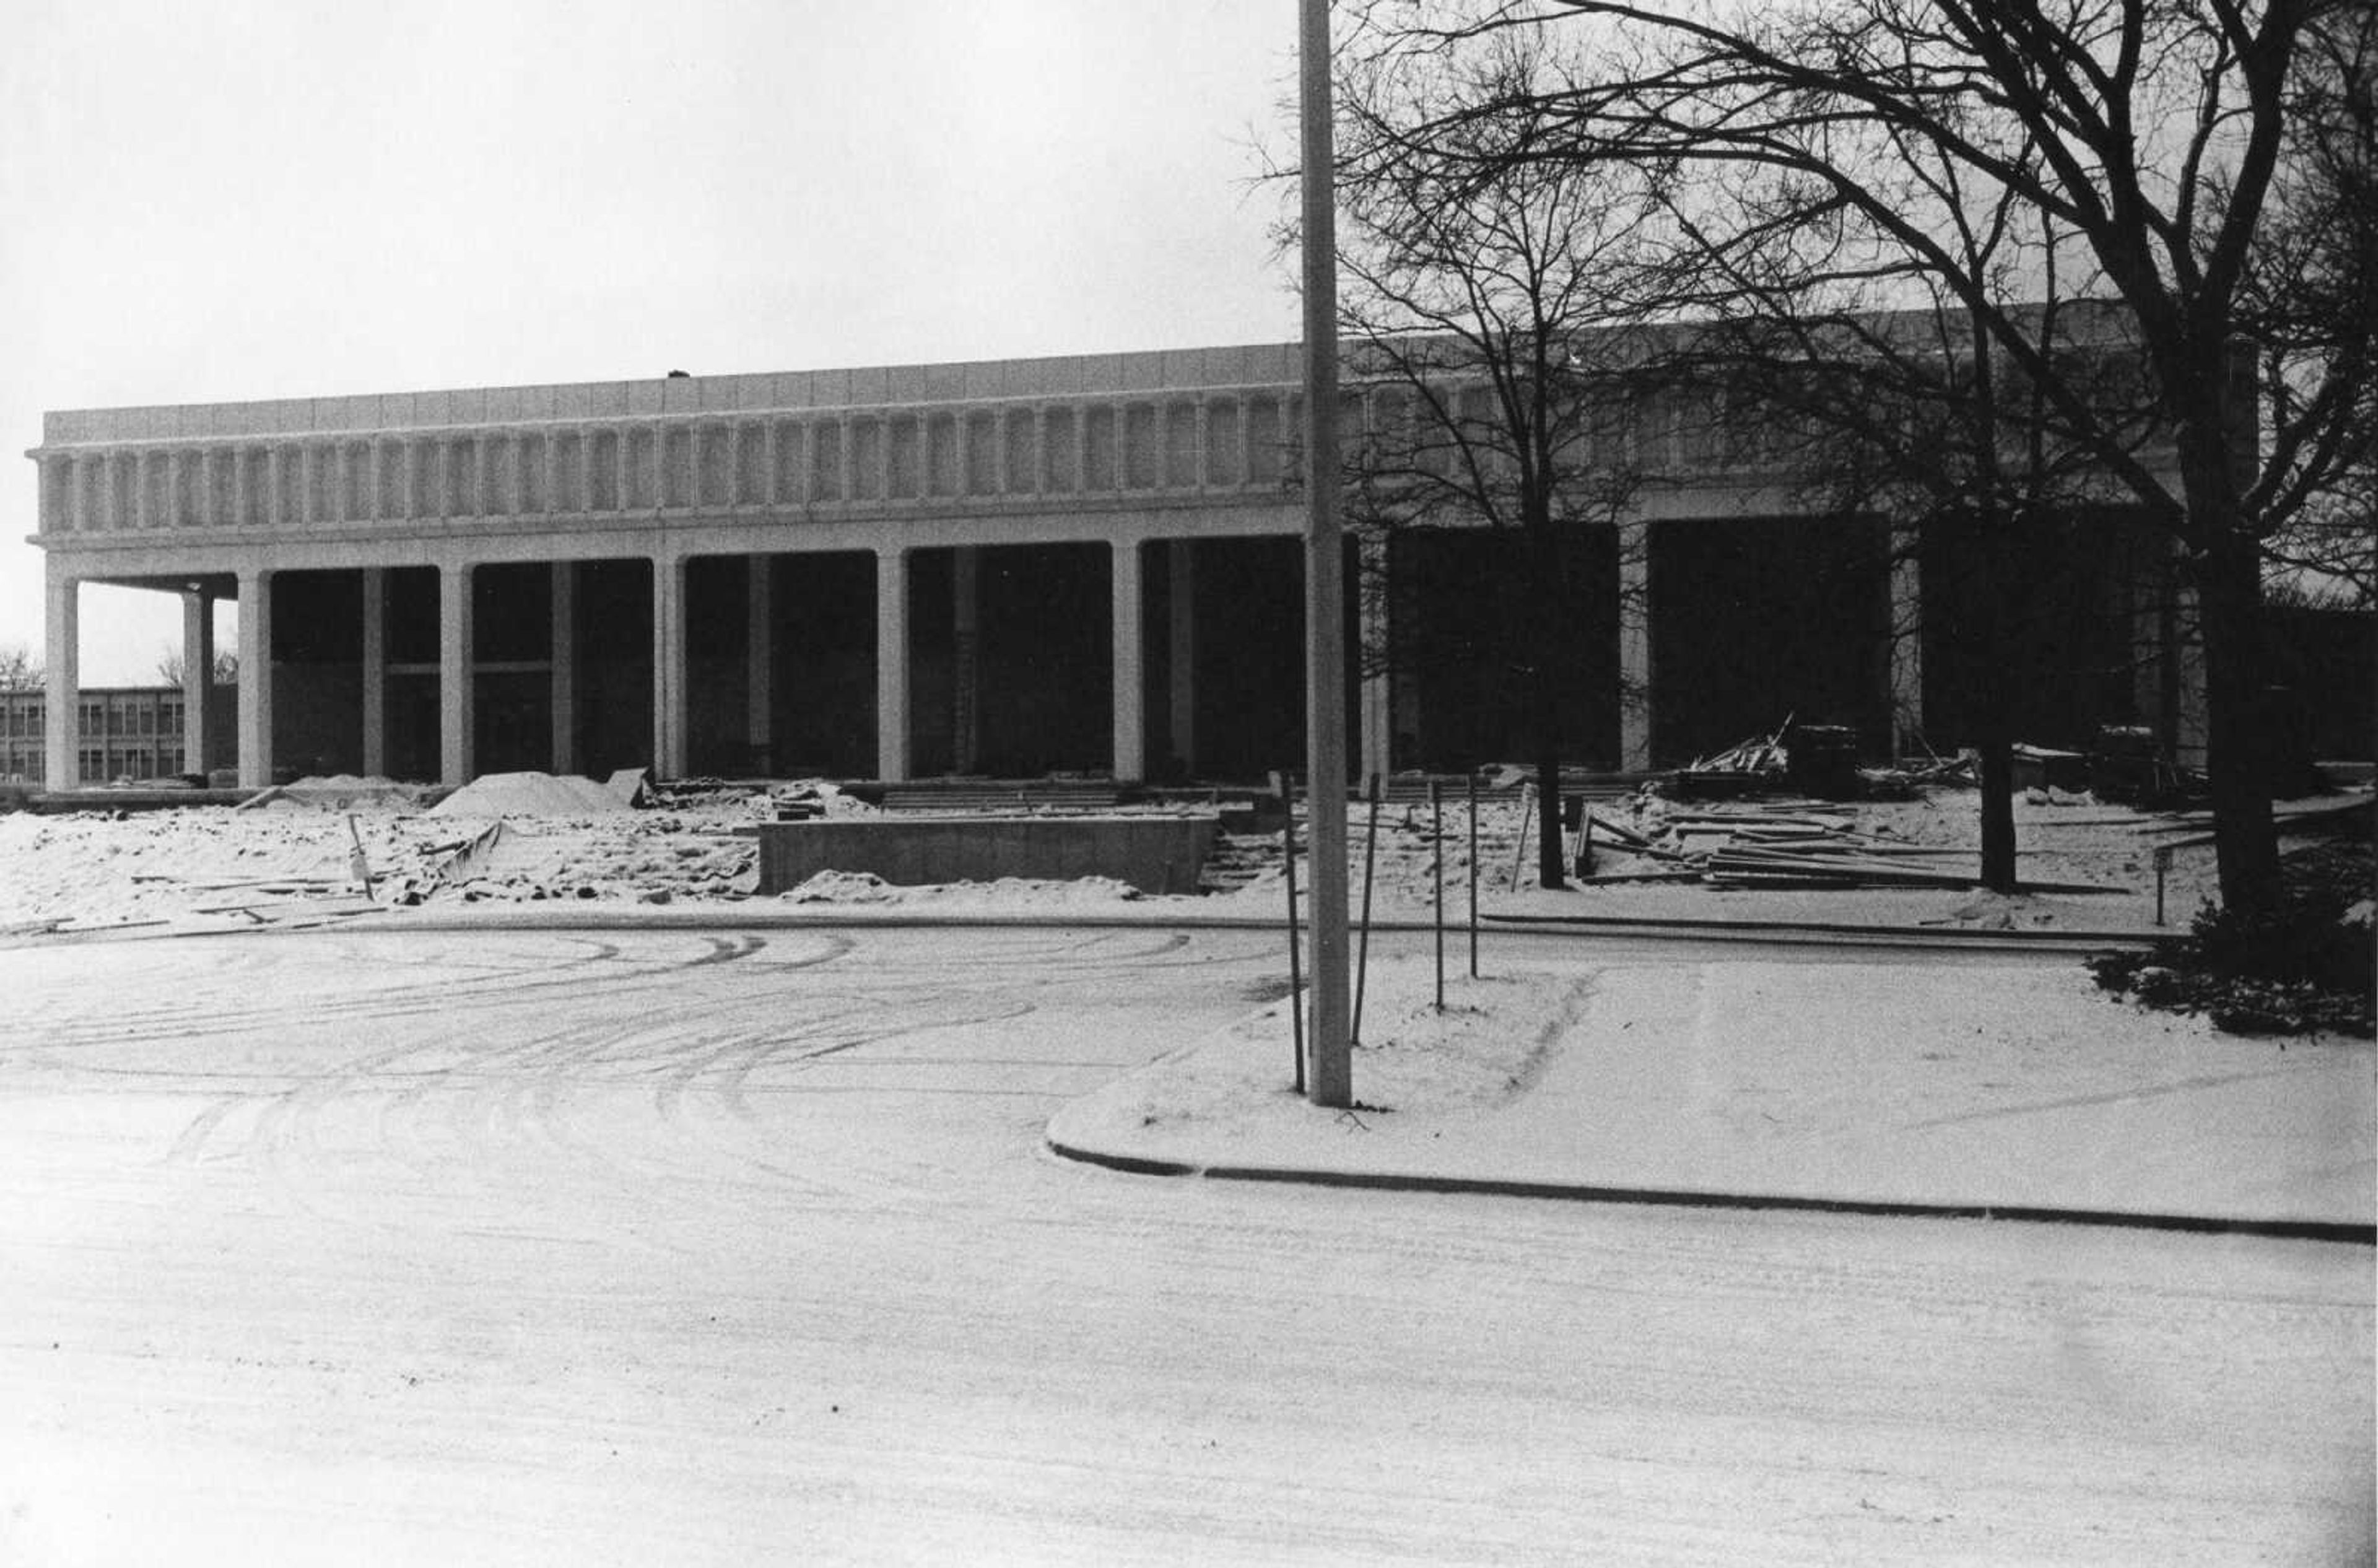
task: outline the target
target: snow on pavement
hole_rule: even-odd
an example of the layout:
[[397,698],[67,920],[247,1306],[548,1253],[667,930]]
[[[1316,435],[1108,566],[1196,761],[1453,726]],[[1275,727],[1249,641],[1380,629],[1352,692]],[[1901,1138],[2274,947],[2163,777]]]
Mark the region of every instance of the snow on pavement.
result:
[[1294,1095],[1291,1022],[1279,1003],[1064,1109],[1051,1125],[1052,1142],[1094,1155],[1146,1161],[1952,1209],[2014,1208],[2265,1223],[2370,1227],[2378,1215],[2378,1086],[2367,1041],[2250,1039],[2218,1034],[2202,1020],[2147,1012],[2111,1001],[2070,956],[1956,963],[1786,962],[1747,953],[1720,961],[1632,962],[1610,953],[1555,965],[1491,948],[1486,977],[1471,982],[1456,963],[1439,1014],[1430,961],[1399,957],[1369,973],[1362,1042],[1352,1053],[1353,1114],[1310,1107]]
[[[0,1561],[32,1563],[1423,1562],[2236,1564],[2367,1559],[2372,1350],[2368,1253],[2360,1248],[2040,1226],[1632,1209],[1123,1178],[1038,1155],[1037,1130],[1068,1100],[1229,1027],[1279,981],[1282,957],[1264,932],[367,932],[18,947],[0,954],[15,1022],[0,1054]],[[1473,1114],[1526,1103],[1531,1052],[1498,1034],[1483,1073],[1439,1059],[1398,1082]]]

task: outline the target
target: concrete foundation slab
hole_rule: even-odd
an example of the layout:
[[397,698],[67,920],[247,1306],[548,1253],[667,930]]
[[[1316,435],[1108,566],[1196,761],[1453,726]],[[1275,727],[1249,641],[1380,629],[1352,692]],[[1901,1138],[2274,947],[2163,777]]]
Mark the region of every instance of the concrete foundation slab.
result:
[[1062,880],[1096,876],[1112,877],[1147,893],[1192,893],[1219,830],[1213,817],[983,817],[800,821],[760,824],[760,895],[786,892],[823,869],[872,874],[894,885],[920,885],[1010,878]]

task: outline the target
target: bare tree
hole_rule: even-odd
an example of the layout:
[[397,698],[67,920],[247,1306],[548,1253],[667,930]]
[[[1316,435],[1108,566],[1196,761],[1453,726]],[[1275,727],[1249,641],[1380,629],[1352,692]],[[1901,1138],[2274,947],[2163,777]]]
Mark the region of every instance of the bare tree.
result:
[[41,659],[21,643],[0,645],[0,691],[22,691],[42,689],[44,682],[44,670]]
[[[2330,149],[2339,169],[2368,169],[2369,30],[2367,0],[1777,0],[1756,7],[1717,1],[1654,6],[1616,0],[1480,0],[1480,4],[1378,6],[1413,50],[1440,51],[1499,32],[1545,30],[1591,41],[1600,61],[1525,104],[1487,104],[1409,129],[1408,137],[1455,147],[1474,117],[1523,115],[1540,130],[1521,156],[1552,163],[1629,160],[1671,177],[1700,245],[1743,259],[1820,257],[1841,282],[1920,273],[1964,312],[2005,375],[2031,387],[2065,433],[2173,541],[2194,601],[2206,680],[2207,751],[2223,901],[2236,908],[2269,907],[2281,894],[2258,713],[2265,671],[2258,627],[2264,549],[2355,460],[2356,431],[2366,433],[2373,326],[2367,246],[2297,245],[2330,268],[2338,305],[2288,336],[2287,395],[2262,398],[2252,363],[2286,322],[2277,242],[2320,231],[2294,221],[2321,199],[2312,148]],[[2067,234],[2065,293],[2108,302],[2140,379],[2138,403],[2171,433],[2171,462],[2151,461],[2132,441],[2135,420],[2104,405],[2100,355],[2082,373],[1959,239],[1950,210],[2000,210],[2031,234]]]
[[[1419,670],[1455,659],[1515,689],[1542,801],[1537,876],[1544,888],[1567,884],[1558,800],[1563,753],[1580,740],[1569,719],[1583,695],[1559,653],[1579,613],[1579,594],[1616,586],[1578,583],[1576,535],[1616,524],[1643,482],[1620,435],[1623,392],[1641,371],[1640,343],[1619,329],[1643,317],[1639,292],[1656,270],[1647,226],[1655,212],[1619,168],[1537,162],[1518,155],[1538,129],[1524,117],[1463,117],[1465,106],[1531,97],[1545,78],[1538,41],[1510,37],[1461,55],[1433,59],[1363,51],[1359,38],[1338,59],[1340,326],[1352,382],[1370,392],[1371,425],[1346,447],[1347,518],[1369,545],[1361,589],[1371,606],[1389,592],[1388,548],[1399,538],[1491,535],[1495,600],[1517,625],[1494,652],[1416,637],[1411,615],[1369,617],[1402,629],[1362,652],[1366,672]],[[1463,128],[1453,149],[1406,139],[1402,128],[1416,117],[1456,119]]]
[[[161,651],[154,667],[161,683],[177,688],[185,683],[186,665],[183,651],[172,644],[167,644]],[[238,674],[238,657],[235,650],[217,647],[212,657],[212,683],[218,686],[236,684]]]

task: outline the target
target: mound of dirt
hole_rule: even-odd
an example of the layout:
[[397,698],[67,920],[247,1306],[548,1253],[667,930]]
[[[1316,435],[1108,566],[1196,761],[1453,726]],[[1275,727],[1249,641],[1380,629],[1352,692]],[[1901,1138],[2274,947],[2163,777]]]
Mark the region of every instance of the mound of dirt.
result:
[[432,808],[430,814],[450,817],[576,819],[625,813],[634,809],[628,802],[598,782],[574,775],[558,776],[536,771],[483,775]]

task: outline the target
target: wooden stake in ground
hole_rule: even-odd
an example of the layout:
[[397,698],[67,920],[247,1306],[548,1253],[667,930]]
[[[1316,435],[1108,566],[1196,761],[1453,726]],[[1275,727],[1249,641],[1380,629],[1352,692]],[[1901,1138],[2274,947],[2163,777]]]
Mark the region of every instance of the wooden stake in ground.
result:
[[1473,980],[1479,978],[1479,890],[1480,879],[1479,857],[1479,808],[1478,777],[1474,770],[1467,777],[1469,847],[1467,868],[1470,976]]
[[1302,1009],[1302,984],[1295,868],[1294,810],[1292,775],[1283,775],[1280,784],[1284,812],[1283,837],[1283,862],[1287,901],[1287,928],[1291,985],[1288,1008],[1291,1016],[1295,1092],[1303,1095],[1306,1088],[1304,1035]]
[[1435,1010],[1441,1013],[1444,1009],[1444,979],[1445,933],[1444,906],[1445,860],[1442,813],[1442,782],[1431,779],[1429,788],[1432,820],[1435,951]]
[[354,815],[348,813],[346,820],[353,846],[350,860],[351,875],[361,883],[365,895],[368,898],[375,897],[375,885],[367,856],[362,843]]
[[1510,878],[1510,891],[1516,892],[1519,889],[1521,868],[1532,817],[1533,802],[1533,790],[1531,784],[1523,784],[1521,787],[1523,808],[1522,821],[1515,846],[1514,864]]
[[1351,1018],[1349,1035],[1350,1044],[1359,1044],[1366,979],[1380,794],[1380,777],[1374,772],[1367,779],[1367,820],[1361,916]]

